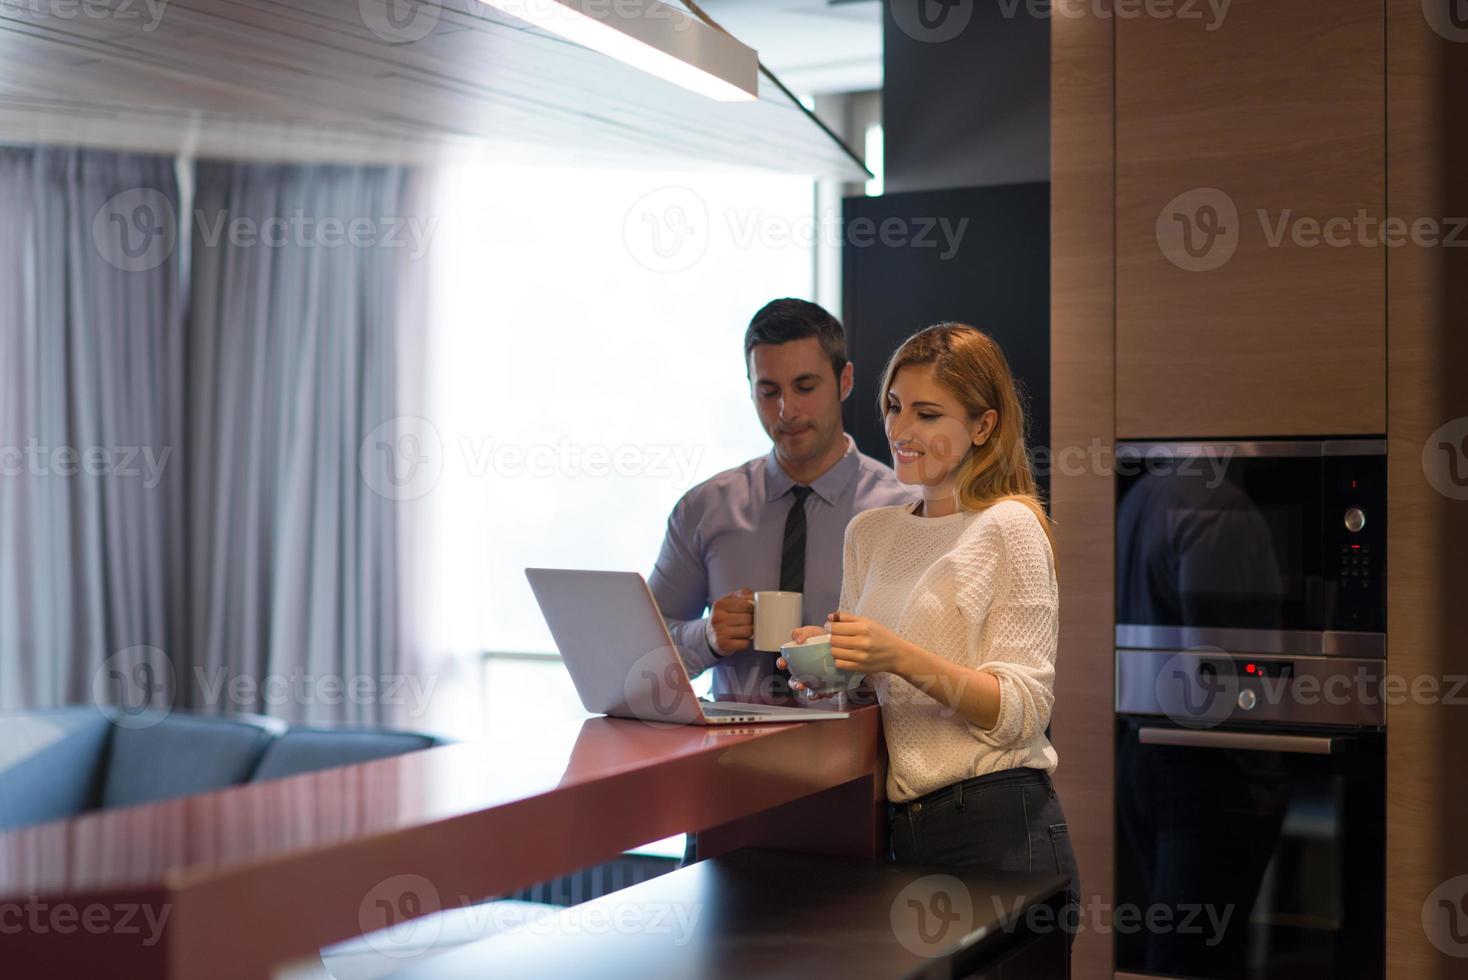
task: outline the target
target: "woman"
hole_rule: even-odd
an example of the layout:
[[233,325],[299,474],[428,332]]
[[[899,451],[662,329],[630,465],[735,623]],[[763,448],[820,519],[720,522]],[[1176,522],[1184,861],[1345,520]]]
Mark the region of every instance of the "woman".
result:
[[[1025,418],[1007,362],[992,338],[970,326],[944,322],[906,340],[887,365],[879,396],[899,481],[922,488],[921,502],[859,513],[846,527],[840,608],[826,622],[837,667],[870,675],[881,703],[889,760],[887,786],[892,854],[897,861],[929,865],[968,865],[996,871],[1057,872],[1071,876],[1070,902],[1078,903],[1078,879],[1066,821],[1050,779],[1058,758],[1046,735],[1053,699],[1058,597],[1049,522],[1038,499],[1024,444]],[[826,631],[809,625],[793,632],[797,641]]]

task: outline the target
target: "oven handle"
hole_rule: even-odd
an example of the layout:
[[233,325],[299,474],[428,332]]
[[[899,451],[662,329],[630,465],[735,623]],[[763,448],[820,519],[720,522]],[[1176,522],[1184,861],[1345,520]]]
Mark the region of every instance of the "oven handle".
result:
[[1138,732],[1139,741],[1144,744],[1205,748],[1266,751],[1329,755],[1335,750],[1335,739],[1328,736],[1310,736],[1228,731],[1181,729],[1161,727],[1141,727]]

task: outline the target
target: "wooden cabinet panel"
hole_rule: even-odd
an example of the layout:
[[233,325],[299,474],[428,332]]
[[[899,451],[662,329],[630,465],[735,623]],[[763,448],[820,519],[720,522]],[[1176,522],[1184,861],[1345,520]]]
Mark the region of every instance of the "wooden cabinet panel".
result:
[[1116,19],[1116,172],[1117,436],[1124,438],[1378,433],[1385,431],[1385,246],[1378,244],[1385,208],[1384,36],[1382,0],[1233,0],[1221,21],[1142,15]]
[[[1411,678],[1460,678],[1468,674],[1463,597],[1468,591],[1468,503],[1454,477],[1459,456],[1442,448],[1461,439],[1461,420],[1468,417],[1468,254],[1464,248],[1394,249],[1388,254],[1388,659],[1393,675]],[[1440,904],[1462,895],[1460,876],[1468,871],[1468,782],[1463,779],[1463,748],[1468,745],[1468,710],[1445,694],[1440,698],[1407,698],[1388,704],[1386,953],[1388,980],[1460,980],[1468,975],[1458,909]],[[1468,215],[1468,102],[1468,44],[1451,31],[1435,33],[1419,0],[1388,0],[1388,200],[1394,214]],[[1447,3],[1434,9],[1446,17]]]
[[[1085,458],[1096,449],[1108,454],[1113,444],[1114,367],[1113,176],[1111,87],[1114,21],[1099,17],[1052,19],[1051,92],[1053,103],[1051,153],[1051,458]],[[1073,945],[1073,980],[1111,980],[1114,960],[1112,933],[1105,922],[1091,917],[1095,909],[1115,909],[1113,878],[1114,854],[1114,478],[1106,466],[1056,467],[1051,482],[1061,600],[1052,736],[1060,761],[1055,777],[1076,854],[1085,919]]]

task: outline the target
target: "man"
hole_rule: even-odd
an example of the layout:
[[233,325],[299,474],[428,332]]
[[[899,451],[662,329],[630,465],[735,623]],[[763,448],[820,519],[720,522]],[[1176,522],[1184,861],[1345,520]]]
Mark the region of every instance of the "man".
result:
[[772,301],[754,315],[744,337],[745,366],[759,420],[773,444],[769,454],[718,474],[689,490],[674,507],[649,585],[691,676],[712,667],[715,700],[757,700],[763,695],[786,693],[785,676],[775,668],[776,653],[753,650],[753,592],[778,589],[803,593],[803,622],[820,624],[838,605],[842,574],[842,547],[846,524],[861,510],[916,500],[912,490],[899,483],[889,467],[859,452],[842,427],[841,406],[853,387],[853,367],[846,359],[844,331],[838,321],[817,304],[790,298]]

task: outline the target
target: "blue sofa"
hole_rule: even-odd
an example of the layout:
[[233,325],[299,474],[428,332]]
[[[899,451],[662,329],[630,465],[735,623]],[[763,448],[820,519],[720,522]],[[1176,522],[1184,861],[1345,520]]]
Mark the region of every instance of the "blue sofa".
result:
[[116,721],[91,705],[0,713],[0,831],[76,815],[90,810],[140,804],[391,756],[442,743],[430,735],[377,729],[288,727],[276,719],[251,715],[204,716],[177,711],[153,717],[130,717]]

